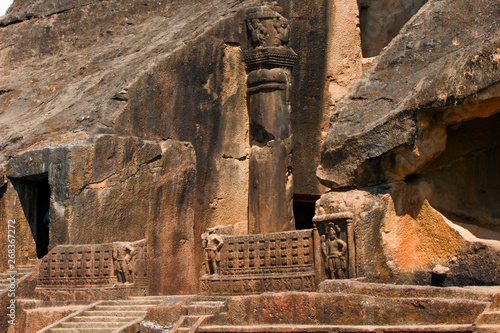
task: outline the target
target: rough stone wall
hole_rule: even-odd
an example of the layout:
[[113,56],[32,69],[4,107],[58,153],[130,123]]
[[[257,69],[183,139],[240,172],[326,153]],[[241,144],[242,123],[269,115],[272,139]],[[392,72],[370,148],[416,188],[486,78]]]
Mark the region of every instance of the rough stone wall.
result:
[[[9,167],[1,176],[18,177],[48,173],[52,192],[51,205],[51,245],[74,243],[94,243],[147,238],[153,260],[150,262],[152,293],[194,293],[202,252],[197,240],[207,226],[246,221],[248,124],[244,91],[246,75],[238,45],[246,38],[242,16],[234,18],[239,2],[217,1],[128,2],[124,4],[111,2],[48,1],[43,4],[16,4],[7,16],[2,18],[0,34],[7,48],[2,51],[1,110],[2,162],[12,157]],[[6,210],[12,204],[12,195],[4,194],[1,200]],[[187,146],[171,139],[188,140],[193,146]],[[196,174],[196,158],[200,161]],[[24,163],[34,158],[31,164]]]
[[[247,44],[243,10],[259,1],[206,0],[202,1],[126,1],[48,0],[41,2],[17,1],[7,16],[0,18],[0,137],[1,191],[0,208],[5,217],[13,215],[23,224],[20,250],[30,258],[34,250],[22,209],[13,205],[17,195],[8,177],[18,179],[47,173],[51,191],[51,245],[71,243],[94,243],[147,238],[154,259],[150,264],[152,293],[184,293],[196,291],[192,282],[201,274],[202,249],[199,235],[208,227],[246,222],[247,216],[248,174],[248,121],[245,84],[247,75],[240,50]],[[329,187],[340,191],[370,186],[369,194],[362,194],[364,208],[359,213],[357,245],[361,274],[384,281],[443,262],[460,267],[461,281],[477,279],[476,273],[465,267],[466,260],[450,260],[459,254],[473,252],[495,264],[490,247],[464,241],[432,207],[452,218],[460,217],[463,224],[473,222],[487,230],[498,230],[496,203],[498,176],[487,179],[477,175],[481,171],[496,172],[491,166],[498,164],[498,139],[492,131],[498,111],[498,5],[485,0],[476,2],[428,1],[374,62],[372,68],[362,77],[362,46],[378,51],[424,1],[387,2],[383,1],[358,2],[361,9],[361,38],[359,28],[358,5],[355,0],[280,1],[284,16],[290,19],[292,38],[289,45],[299,53],[299,60],[294,70],[291,94],[295,194],[317,196]],[[389,12],[372,45],[363,40],[363,15]],[[330,127],[322,149],[318,183],[314,173],[330,116]],[[487,133],[462,144],[459,137],[479,131]],[[414,201],[416,206],[409,213],[397,207]],[[498,278],[495,274],[476,281],[488,283]],[[367,259],[370,245],[380,257]],[[468,123],[480,117],[488,120],[479,124]],[[444,245],[434,246],[433,239],[442,239]],[[474,30],[462,28],[475,21]],[[464,184],[455,185],[458,176]]]
[[[113,135],[99,135],[94,142],[64,147],[31,151],[18,155],[10,161],[6,172],[13,182],[20,182],[27,177],[47,172],[52,193],[50,209],[50,248],[58,244],[92,244],[119,241],[133,241],[147,237],[152,275],[161,267],[165,268],[162,273],[151,276],[150,292],[185,293],[196,288],[194,267],[190,264],[194,259],[194,215],[192,206],[194,198],[194,185],[196,173],[196,161],[191,144],[170,140],[149,142],[133,137],[120,137]],[[6,211],[13,210],[19,223],[19,232],[17,236],[16,254],[19,258],[26,251],[32,251],[32,239],[21,202],[14,206],[10,200],[3,200]],[[191,276],[188,282],[177,281],[180,277]]]
[[291,114],[293,141],[294,146],[293,155],[294,193],[299,195],[318,196],[326,191],[326,187],[319,183],[315,175],[315,168],[320,164],[320,148],[328,130],[328,121],[338,100],[344,95],[348,88],[362,74],[358,11],[356,1],[350,0],[336,1],[326,0],[308,1],[293,1],[278,1],[284,9],[284,15],[290,19],[292,35],[291,46],[297,53],[299,58],[292,72],[293,78],[291,96]]
[[314,169],[319,163],[319,153],[321,137],[321,124],[323,119],[328,118],[328,109],[324,97],[326,87],[325,78],[327,70],[325,60],[327,56],[328,21],[329,1],[310,1],[306,4],[301,1],[279,1],[284,9],[284,16],[289,18],[291,26],[291,40],[290,45],[298,55],[298,60],[292,71],[292,84],[290,96],[291,107],[292,140],[294,145],[292,158],[293,170],[294,194],[316,195],[320,194],[325,190],[315,177]]
[[[59,165],[49,172],[50,184],[70,184],[68,189],[53,185],[52,206],[51,246],[71,242],[103,242],[140,239],[145,232],[132,226],[132,218],[137,210],[149,210],[151,171],[129,162],[124,151],[141,140],[160,142],[170,139],[191,142],[197,159],[192,208],[195,222],[194,239],[198,239],[206,227],[246,222],[247,216],[248,176],[248,120],[245,85],[246,75],[241,53],[247,39],[242,8],[254,5],[257,1],[171,1],[167,3],[151,1],[132,1],[127,3],[53,0],[29,3],[18,0],[0,23],[3,46],[0,88],[2,154],[0,163],[27,151],[31,157],[48,148],[46,155],[62,154],[58,163],[50,156],[48,165]],[[296,193],[317,196],[324,190],[315,177],[315,169],[319,161],[319,143],[325,130],[331,104],[325,77],[328,66],[324,61],[328,53],[331,1],[318,1],[306,4],[299,1],[281,1],[285,16],[291,19],[292,46],[299,51],[300,60],[293,72],[292,98],[292,129],[295,141],[294,174]],[[201,269],[202,245],[196,244],[194,267]],[[18,164],[14,169],[27,175],[26,165]],[[137,201],[120,200],[127,193]],[[98,202],[99,206],[93,211],[90,202]],[[80,144],[86,140],[96,147]]]

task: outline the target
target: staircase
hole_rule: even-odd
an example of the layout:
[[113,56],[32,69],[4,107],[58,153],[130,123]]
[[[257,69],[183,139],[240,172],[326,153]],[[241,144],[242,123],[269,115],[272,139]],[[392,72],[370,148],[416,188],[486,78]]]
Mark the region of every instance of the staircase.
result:
[[145,296],[141,297],[129,297],[129,299],[123,300],[100,301],[95,303],[84,309],[64,318],[57,322],[37,332],[38,333],[54,333],[58,332],[65,333],[72,333],[76,332],[83,333],[92,333],[97,332],[101,333],[138,332],[140,323],[146,315],[148,309],[159,304],[163,301],[164,297],[158,296]]
[[500,293],[495,296],[494,300],[491,304],[478,318],[475,324],[476,328],[474,332],[481,333],[500,333]]
[[206,320],[217,314],[223,313],[227,310],[226,301],[222,299],[201,298],[193,301],[188,305],[184,306],[184,309],[187,310],[187,315],[182,315],[170,331],[170,333],[193,333],[197,332],[201,325],[205,323]]
[[14,271],[16,272],[15,274],[9,273],[9,271],[1,273],[0,274],[0,293],[2,293],[8,290],[9,288],[10,283],[8,279],[9,278],[13,275],[15,275],[16,279],[15,277],[16,285],[20,280],[20,279],[29,274],[35,271],[36,267],[35,263],[32,265],[18,265]]

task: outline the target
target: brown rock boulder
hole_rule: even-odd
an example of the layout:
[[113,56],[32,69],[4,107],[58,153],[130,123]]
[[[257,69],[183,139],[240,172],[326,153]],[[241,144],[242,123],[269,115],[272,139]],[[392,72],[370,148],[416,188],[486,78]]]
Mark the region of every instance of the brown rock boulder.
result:
[[[371,68],[349,91],[337,105],[328,135],[323,145],[321,164],[316,172],[322,183],[331,188],[359,187],[404,179],[408,175],[420,172],[426,164],[445,150],[448,126],[479,117],[488,117],[499,112],[500,54],[498,50],[500,24],[498,20],[500,9],[497,1],[444,1],[430,1],[416,14],[378,57]],[[497,139],[491,146],[499,144]]]

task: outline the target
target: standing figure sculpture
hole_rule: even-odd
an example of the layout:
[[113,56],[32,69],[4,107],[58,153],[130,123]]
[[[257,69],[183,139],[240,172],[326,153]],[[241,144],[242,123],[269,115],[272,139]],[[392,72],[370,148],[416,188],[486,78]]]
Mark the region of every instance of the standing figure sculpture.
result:
[[202,234],[202,244],[204,248],[205,252],[205,258],[206,274],[218,274],[220,261],[220,251],[224,243],[222,237],[216,233],[216,228],[209,228],[206,232]]
[[321,246],[323,254],[325,258],[325,264],[328,278],[333,279],[342,279],[346,278],[346,259],[347,245],[342,239],[338,238],[338,233],[340,232],[340,228],[333,223],[329,223],[326,232],[327,236],[325,237],[322,236],[322,242]]
[[135,254],[135,248],[128,243],[124,243],[126,244],[121,244],[113,250],[113,256],[115,264],[115,270],[117,277],[118,282],[123,283],[131,282],[132,283],[134,282],[133,275],[134,268],[132,262],[133,257]]

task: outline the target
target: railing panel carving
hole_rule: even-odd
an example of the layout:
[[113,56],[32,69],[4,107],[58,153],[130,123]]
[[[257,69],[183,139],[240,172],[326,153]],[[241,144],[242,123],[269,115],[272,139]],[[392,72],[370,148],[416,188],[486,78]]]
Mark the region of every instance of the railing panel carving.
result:
[[60,245],[51,250],[43,259],[40,268],[39,277],[40,287],[74,287],[110,285],[124,283],[134,284],[139,286],[146,285],[146,243],[144,239],[136,242],[120,242],[101,244],[71,245]]
[[[245,235],[220,235],[219,241],[222,245],[217,256],[212,256],[219,258],[217,269],[210,271],[200,279],[201,292],[205,294],[220,294],[224,295],[257,293],[269,291],[314,291],[317,284],[317,271],[318,267],[315,263],[321,259],[320,239],[316,229],[308,229],[265,234]],[[214,262],[206,262],[207,268]]]

